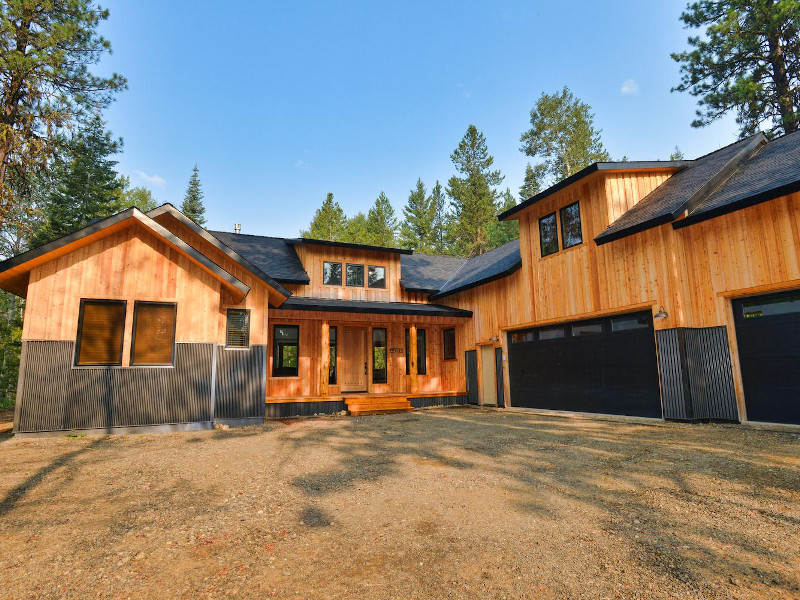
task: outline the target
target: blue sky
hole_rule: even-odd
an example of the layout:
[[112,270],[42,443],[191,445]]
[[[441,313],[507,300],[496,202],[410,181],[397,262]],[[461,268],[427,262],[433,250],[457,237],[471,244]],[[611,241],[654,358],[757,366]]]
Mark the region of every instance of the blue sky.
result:
[[117,167],[136,184],[150,187],[159,201],[180,204],[193,164],[199,164],[210,228],[232,230],[234,222],[242,222],[244,233],[295,237],[330,190],[349,215],[366,210],[383,189],[399,213],[418,176],[430,187],[437,179],[444,183],[455,172],[449,157],[471,122],[482,131],[508,186],[517,193],[528,158],[519,151],[519,137],[529,124],[529,112],[541,92],[553,93],[565,85],[592,106],[606,146],[614,158],[666,159],[677,143],[689,159],[736,140],[733,117],[699,131],[690,127],[696,105],[693,96],[669,91],[678,81],[678,67],[668,55],[685,47],[687,34],[678,19],[685,2],[356,2],[191,2],[113,0],[105,3],[112,16],[101,28],[115,52],[100,65],[103,71],[117,71],[128,78],[129,85],[106,114],[110,129],[126,142]]

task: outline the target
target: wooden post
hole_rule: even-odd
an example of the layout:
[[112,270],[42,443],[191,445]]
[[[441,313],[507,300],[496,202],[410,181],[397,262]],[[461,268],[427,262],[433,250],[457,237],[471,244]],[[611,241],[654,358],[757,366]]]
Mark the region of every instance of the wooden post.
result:
[[417,329],[415,324],[411,324],[409,328],[409,363],[410,385],[410,393],[414,394],[418,392],[418,371],[417,356],[418,352],[417,335]]
[[330,360],[330,330],[328,320],[323,320],[321,324],[321,339],[320,382],[320,395],[323,397],[329,397],[329,382]]

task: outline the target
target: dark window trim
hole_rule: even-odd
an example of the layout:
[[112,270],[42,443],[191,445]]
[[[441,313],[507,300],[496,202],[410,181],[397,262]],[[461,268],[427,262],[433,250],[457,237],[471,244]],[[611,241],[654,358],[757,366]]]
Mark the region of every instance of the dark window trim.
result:
[[[368,289],[380,289],[384,290],[387,289],[387,275],[386,277],[387,270],[386,266],[382,265],[371,265],[367,264],[367,270],[366,285]],[[369,280],[369,268],[381,268],[384,270],[383,285],[381,286],[376,286],[370,285]]]
[[[457,356],[456,341],[456,328],[446,328],[442,330],[442,351],[443,361],[455,361]],[[448,357],[446,354],[445,333],[452,330],[453,334],[453,353],[452,357]]]
[[[329,326],[329,345],[334,348],[334,358],[333,362],[329,367],[329,379],[328,381],[329,385],[337,385],[338,377],[338,326]],[[330,345],[331,333],[335,333],[335,341]]]
[[[582,245],[584,242],[583,235],[582,218],[580,204],[580,199],[559,209],[558,224],[560,234],[561,250],[564,250]],[[563,216],[563,212],[574,205],[578,205],[578,219],[580,226],[580,234],[581,240],[578,242],[570,245],[566,245],[566,241],[564,239]]]
[[[131,344],[130,367],[165,367],[174,366],[176,345],[177,315],[177,302],[146,301],[136,300],[134,304],[133,331],[132,329]],[[175,308],[175,316],[173,324],[172,341],[172,347],[170,363],[134,363],[135,351],[135,344],[138,315],[138,305],[151,305],[170,306]]]
[[324,272],[325,274],[325,264],[337,264],[343,267],[343,263],[340,261],[323,261],[322,268],[322,281],[323,285],[326,285],[334,287],[340,287],[343,285],[345,277],[344,268],[340,274],[341,280],[339,284],[330,283],[326,283],[324,279],[325,279]]
[[[122,366],[122,362],[127,316],[127,300],[81,298],[79,308],[79,314],[76,337],[75,352],[73,360],[73,366],[78,367],[118,367]],[[125,314],[122,327],[123,331],[120,344],[119,353],[119,362],[113,363],[94,363],[78,364],[82,334],[82,329],[84,314],[84,306],[86,302],[97,304],[122,304],[125,308]]]
[[[300,349],[300,324],[273,324],[272,347],[272,356],[273,360],[271,372],[271,378],[284,378],[299,377]],[[277,342],[275,332],[277,328],[293,328],[297,330],[297,340],[296,344],[297,350],[297,366],[293,368],[281,367],[277,367],[278,357],[277,351],[280,347]],[[276,374],[276,369],[280,369],[293,369],[295,373],[289,374]]]
[[[345,271],[343,274],[343,276],[345,287],[357,287],[364,288],[366,285],[366,271],[365,264],[361,263],[345,263]],[[360,266],[362,270],[362,282],[360,285],[350,284],[347,275],[347,266]]]
[[[250,348],[250,317],[251,309],[233,308],[226,308],[226,316],[225,349],[236,350],[245,350]],[[247,313],[247,321],[246,340],[244,346],[232,346],[228,344],[230,320],[230,311],[239,311]]]
[[[371,366],[372,376],[371,378],[372,384],[376,384],[380,385],[388,383],[389,348],[388,341],[388,328],[382,327],[376,327],[371,329]],[[384,374],[384,381],[376,381],[376,372],[380,374],[381,370],[376,370],[375,365],[375,331],[383,331],[384,335],[385,363],[385,367],[382,371]]]
[[[560,250],[560,244],[558,211],[554,211],[542,216],[538,220],[540,248],[540,257],[543,258],[557,254]],[[556,249],[551,252],[545,253],[542,236],[542,221],[552,216],[555,218],[555,225],[556,229],[555,233],[556,243]]]

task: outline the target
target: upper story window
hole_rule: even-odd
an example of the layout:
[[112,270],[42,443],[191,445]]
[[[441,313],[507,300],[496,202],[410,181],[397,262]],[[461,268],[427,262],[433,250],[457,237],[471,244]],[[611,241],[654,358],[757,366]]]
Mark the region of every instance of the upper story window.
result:
[[126,302],[122,300],[99,300],[81,299],[76,345],[75,364],[79,366],[117,366],[122,364],[123,339],[124,335],[126,310]]
[[[579,202],[575,202],[562,208],[558,212],[558,218],[556,212],[551,213],[539,219],[539,231],[541,255],[543,257],[556,253],[561,249],[567,249],[583,243],[580,209]],[[561,248],[559,248],[559,225],[561,230]]]
[[346,285],[352,287],[364,287],[364,265],[356,264],[346,264]]
[[175,336],[177,304],[171,303],[136,301],[134,305],[134,321],[133,338],[131,352],[131,365],[152,366],[163,366],[172,365],[174,361]]
[[327,285],[342,286],[342,262],[335,262],[323,261],[323,284]]
[[373,266],[371,264],[368,268],[368,288],[385,289],[386,287],[386,269],[382,266]]

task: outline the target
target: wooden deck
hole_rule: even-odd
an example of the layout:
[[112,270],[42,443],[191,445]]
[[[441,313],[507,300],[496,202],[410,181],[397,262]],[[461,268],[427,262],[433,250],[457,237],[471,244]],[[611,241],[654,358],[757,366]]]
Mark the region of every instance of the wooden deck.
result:
[[411,398],[419,398],[430,397],[434,398],[466,395],[466,392],[450,391],[446,392],[400,393],[348,393],[339,395],[323,396],[296,396],[286,397],[272,396],[265,399],[267,404],[301,402],[344,402],[350,415],[354,416],[378,414],[387,414],[399,412],[410,412],[415,410],[410,401]]

